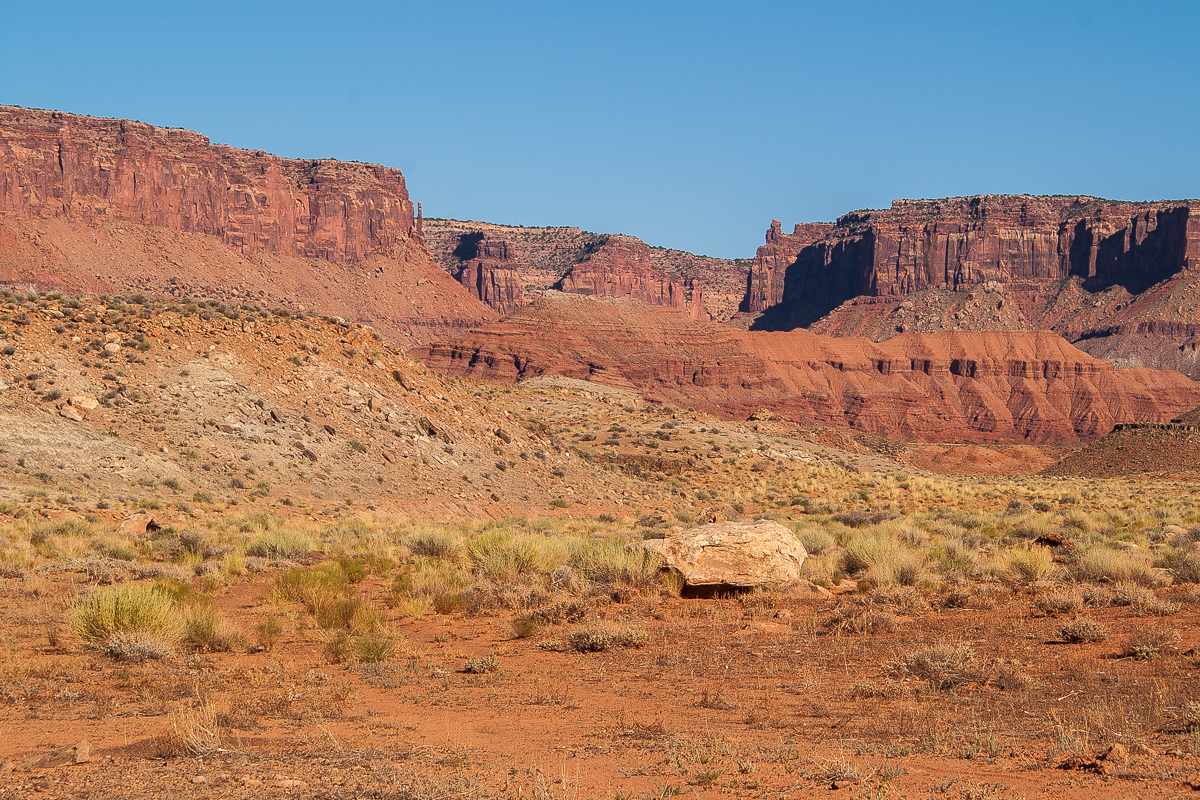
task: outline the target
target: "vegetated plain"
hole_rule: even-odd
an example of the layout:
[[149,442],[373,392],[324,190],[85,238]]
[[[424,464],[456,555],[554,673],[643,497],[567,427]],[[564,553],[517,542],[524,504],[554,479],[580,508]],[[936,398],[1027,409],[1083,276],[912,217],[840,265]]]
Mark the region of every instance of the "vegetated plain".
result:
[[[254,788],[265,796],[390,797],[656,797],[713,791],[738,796],[807,796],[836,787],[848,796],[995,797],[1170,795],[1182,790],[1200,768],[1197,632],[1200,512],[1193,483],[934,474],[908,465],[919,448],[764,420],[734,423],[678,409],[641,406],[629,393],[553,380],[506,388],[441,379],[347,322],[249,307],[7,293],[1,304],[0,410],[9,425],[0,456],[0,631],[0,791],[10,796],[143,794],[222,797]],[[771,518],[793,529],[808,551],[805,586],[691,600],[638,543],[709,520]],[[89,763],[51,768],[39,760],[84,738],[93,748]]]

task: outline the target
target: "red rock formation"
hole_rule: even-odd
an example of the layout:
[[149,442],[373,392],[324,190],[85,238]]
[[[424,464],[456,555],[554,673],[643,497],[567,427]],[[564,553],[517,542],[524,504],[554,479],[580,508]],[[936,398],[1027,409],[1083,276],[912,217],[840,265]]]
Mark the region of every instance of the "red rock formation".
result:
[[187,130],[159,128],[133,121],[102,119],[0,106],[0,203],[4,216],[15,219],[56,218],[88,223],[109,219],[215,236],[244,255],[266,252],[353,263],[375,253],[386,253],[412,232],[414,212],[401,171],[381,166],[325,160],[296,160],[214,144],[207,137]]
[[743,418],[763,407],[787,419],[855,429],[898,438],[948,442],[1059,442],[1095,438],[1123,421],[1164,421],[1200,403],[1200,386],[1175,373],[1144,369],[1117,370],[1110,362],[1092,358],[1050,332],[972,332],[902,335],[880,344],[864,339],[831,339],[800,330],[785,332],[743,332],[724,325],[691,321],[686,315],[621,299],[549,295],[499,322],[413,352],[432,368],[446,373],[510,382],[543,374],[558,374],[642,391],[649,399]]
[[496,318],[493,311],[472,299],[433,263],[414,224],[413,209],[400,171],[382,166],[324,160],[295,160],[213,144],[201,134],[139,123],[0,106],[0,282],[68,290],[189,294],[278,305],[304,305],[377,325],[402,341],[420,341]]
[[835,226],[825,223],[797,223],[792,234],[783,234],[781,221],[773,220],[766,234],[766,244],[759,247],[749,273],[746,296],[740,309],[745,312],[755,313],[764,311],[783,300],[784,279],[787,268],[796,261],[797,256],[806,247],[828,235]]
[[[566,283],[591,287],[598,280],[607,287],[610,278],[614,291],[630,290],[661,304],[665,282],[683,290],[689,312],[697,319],[730,319],[744,300],[749,260],[718,259],[665,248],[649,247],[634,237],[612,237],[568,227],[521,227],[452,220],[431,219],[425,221],[426,239],[436,261],[451,274],[459,275],[470,258],[480,237],[501,238],[508,244],[525,302],[538,297],[542,291],[558,285],[571,273],[576,273]],[[620,274],[625,268],[623,262],[629,262],[638,273]],[[578,266],[597,256],[602,260],[591,266]],[[594,275],[597,266],[607,273],[607,277]],[[618,247],[638,253],[616,253]],[[669,286],[664,288],[668,301],[672,296]],[[611,248],[604,245],[611,238],[614,242]]]
[[650,249],[645,243],[635,237],[616,235],[609,237],[581,262],[575,265],[562,277],[557,288],[566,293],[633,298],[650,304],[684,309],[688,306],[682,287],[652,264],[650,257]]
[[[856,212],[842,216],[827,236],[800,249],[788,268],[780,303],[800,307],[817,297],[832,299],[835,304],[855,296],[901,296],[929,288],[954,289],[983,282],[1050,281],[1079,275],[1092,288],[1117,284],[1139,291],[1184,269],[1200,269],[1200,202],[1129,203],[1085,197],[1042,197],[1002,195],[932,200],[895,200],[889,210]],[[770,243],[777,236],[773,227],[767,242],[786,260],[791,248]]]
[[500,313],[505,314],[524,304],[524,296],[517,267],[509,242],[496,235],[480,234],[476,236],[464,237],[460,250],[473,245],[474,251],[462,265],[457,274],[457,279],[473,296],[489,305]]

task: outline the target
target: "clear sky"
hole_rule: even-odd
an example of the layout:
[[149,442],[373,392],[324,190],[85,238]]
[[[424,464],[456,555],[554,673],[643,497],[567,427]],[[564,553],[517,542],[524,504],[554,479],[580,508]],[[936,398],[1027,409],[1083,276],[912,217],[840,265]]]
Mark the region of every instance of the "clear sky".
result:
[[592,231],[636,234],[649,243],[729,258],[752,255],[770,221],[831,220],[849,210],[887,206],[893,198],[995,193],[1088,194],[1131,200],[1200,197],[1200,3],[1195,0],[832,2],[355,2],[34,2],[0,0],[0,102],[195,129],[218,142],[296,157],[333,157],[399,166],[427,215],[527,225],[575,225]]

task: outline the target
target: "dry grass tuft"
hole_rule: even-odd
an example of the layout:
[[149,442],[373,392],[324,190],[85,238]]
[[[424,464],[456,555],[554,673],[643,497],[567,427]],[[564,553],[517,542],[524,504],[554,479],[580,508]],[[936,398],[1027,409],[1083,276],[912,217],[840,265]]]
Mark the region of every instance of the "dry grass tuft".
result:
[[1103,641],[1109,637],[1109,629],[1097,621],[1087,618],[1080,618],[1064,624],[1058,631],[1058,635],[1064,640],[1071,643],[1091,643]]
[[208,756],[221,750],[222,734],[219,716],[214,705],[210,702],[204,702],[197,706],[177,709],[168,714],[167,729],[159,741],[159,753],[164,757],[195,756]]

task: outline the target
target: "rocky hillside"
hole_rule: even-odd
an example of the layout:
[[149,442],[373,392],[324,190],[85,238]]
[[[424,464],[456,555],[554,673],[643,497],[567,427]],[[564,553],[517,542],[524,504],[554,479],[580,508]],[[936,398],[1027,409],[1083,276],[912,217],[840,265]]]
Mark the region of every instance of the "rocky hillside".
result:
[[77,292],[149,293],[312,308],[369,322],[402,343],[420,342],[496,318],[495,311],[464,293],[428,256],[401,171],[381,166],[325,160],[295,160],[213,144],[201,134],[140,123],[0,106],[0,284]]
[[570,227],[522,227],[429,218],[424,221],[425,239],[435,260],[480,299],[503,313],[539,297],[544,290],[555,289],[571,293],[624,296],[688,311],[696,319],[729,320],[744,302],[750,261],[718,259],[666,248],[650,247],[636,237],[593,233]]
[[1116,370],[1111,363],[1091,357],[1054,334],[965,332],[930,335],[904,334],[882,343],[819,336],[806,331],[746,332],[715,323],[700,323],[672,309],[654,309],[627,299],[550,294],[497,323],[412,352],[438,372],[513,382],[548,373],[638,389],[652,401],[692,407],[737,418],[767,413],[793,420],[854,429],[908,440],[982,442],[1058,442],[1097,438],[1118,422],[1165,421],[1200,403],[1200,386],[1177,373],[1146,369]]
[[1101,478],[1128,477],[1154,477],[1193,481],[1200,477],[1200,423],[1123,425],[1105,436],[1042,470],[1041,475]]

